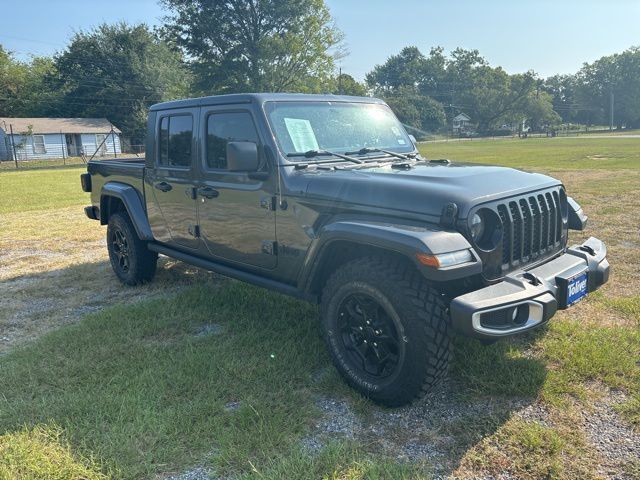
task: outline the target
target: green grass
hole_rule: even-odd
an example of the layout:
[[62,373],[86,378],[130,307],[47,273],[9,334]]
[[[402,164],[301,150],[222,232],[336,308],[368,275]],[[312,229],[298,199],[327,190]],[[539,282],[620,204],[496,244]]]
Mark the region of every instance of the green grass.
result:
[[602,301],[605,305],[632,319],[640,326],[640,295],[637,295],[629,297],[607,298],[603,298]]
[[[0,357],[0,479],[35,478],[150,478],[203,465],[218,474],[249,478],[325,479],[430,478],[430,465],[403,463],[361,440],[338,440],[313,455],[299,446],[318,419],[316,395],[345,398],[364,420],[381,410],[351,392],[333,371],[319,336],[316,307],[237,282],[225,281],[192,286],[175,296],[126,306],[114,305],[84,318],[79,324],[61,328]],[[618,407],[620,415],[640,429],[640,341],[638,296],[624,289],[614,296],[605,289],[590,297],[586,305],[597,307],[598,318],[575,318],[574,309],[558,316],[546,330],[487,346],[473,340],[457,339],[451,375],[464,402],[485,399],[539,401],[552,412],[554,422],[546,425],[509,418],[509,414],[463,419],[444,434],[461,449],[460,465],[495,476],[506,469],[516,478],[589,478],[594,455],[572,421],[573,408],[588,408],[593,395],[587,390],[593,382],[625,391],[629,400]],[[591,217],[600,230],[588,232],[598,237],[606,225],[620,241],[636,242],[637,228],[610,227],[611,219],[619,222],[637,206],[616,201],[616,197],[630,199],[639,188],[637,174],[640,146],[639,139],[535,139],[427,144],[421,147],[430,158],[445,157],[508,165],[535,170],[566,171],[570,183],[580,175],[600,174],[596,169],[616,172],[601,182],[582,181],[574,195],[597,213]],[[43,211],[87,204],[88,197],[79,186],[80,167],[0,173],[0,215],[16,211],[28,223]],[[613,262],[612,283],[634,284],[628,270]],[[610,313],[628,320],[628,324],[601,325]],[[209,323],[220,326],[219,334],[199,336],[198,332]],[[328,368],[332,372],[325,381],[314,381],[315,373]],[[618,244],[611,251],[614,260],[622,251]],[[608,205],[599,205],[602,195],[608,195]],[[239,401],[237,410],[224,407]],[[33,473],[39,464],[44,477]]]
[[439,142],[420,144],[420,152],[428,158],[447,158],[458,161],[465,161],[517,167],[534,170],[556,170],[599,169],[610,170],[640,168],[640,139],[631,138],[593,139],[556,138],[552,139],[517,139],[477,140],[461,142]]
[[48,169],[25,171],[4,171],[0,173],[0,214],[14,212],[21,212],[59,208],[89,203],[88,194],[82,191],[80,184],[80,174],[86,172],[86,167],[81,166],[56,169]]
[[0,480],[44,480],[59,479],[106,480],[109,476],[101,472],[101,468],[93,460],[80,457],[72,453],[69,445],[62,437],[62,432],[59,427],[39,425],[31,429],[24,429],[11,433],[0,434]]
[[[208,284],[190,288],[176,297],[129,306],[115,306],[86,318],[80,325],[65,327],[3,357],[0,379],[4,394],[0,398],[0,431],[14,433],[52,423],[64,428],[64,438],[81,458],[96,458],[108,470],[123,478],[148,478],[167,471],[180,471],[192,465],[205,464],[219,473],[247,475],[258,472],[265,478],[283,478],[282,472],[289,472],[288,478],[305,478],[306,471],[316,472],[315,478],[417,478],[427,475],[429,467],[398,464],[383,455],[374,455],[361,445],[336,443],[316,456],[301,451],[298,442],[317,416],[313,393],[344,392],[332,379],[314,384],[312,374],[329,364],[318,334],[315,307],[237,282],[226,282],[220,286]],[[487,397],[536,398],[542,391],[552,405],[586,380],[598,379],[611,386],[640,392],[637,359],[640,354],[640,343],[637,330],[620,328],[582,328],[578,323],[556,322],[548,332],[486,347],[472,340],[459,340],[451,376],[464,386],[462,394],[469,399]],[[517,432],[505,441],[522,454],[522,472],[530,471],[532,451],[547,455],[552,441],[575,443],[559,432],[549,431]],[[448,433],[467,441],[470,429],[482,428],[482,424],[466,423]],[[524,353],[530,343],[543,352],[542,359],[526,359]],[[212,323],[221,327],[218,334],[197,336],[204,326]],[[547,374],[546,363],[563,372],[562,379]],[[623,407],[623,413],[633,418],[639,414],[632,404]],[[545,463],[545,468],[562,470],[554,456]],[[239,401],[239,409],[228,411],[224,405]],[[365,414],[375,408],[366,402],[361,406]]]
[[[180,468],[208,457],[222,470],[250,470],[251,463],[260,465],[278,453],[292,448],[314,413],[310,396],[310,376],[324,359],[324,351],[319,340],[312,306],[230,281],[221,288],[210,286],[196,287],[172,299],[144,303],[131,307],[114,307],[88,318],[80,325],[56,331],[29,347],[16,351],[2,359],[0,410],[0,431],[14,431],[21,425],[36,425],[52,421],[64,428],[72,445],[77,445],[83,453],[93,453],[127,478],[145,478],[164,469],[166,465]],[[198,330],[210,322],[220,325],[220,335],[196,336]],[[225,411],[225,404],[241,402],[237,411]]]
[[583,439],[574,431],[563,426],[553,428],[533,422],[529,422],[513,418],[497,431],[495,435],[482,440],[472,449],[467,459],[468,463],[480,470],[498,477],[506,472],[510,473],[512,477],[527,480],[542,479],[579,478],[583,479],[600,478],[588,465],[580,462],[581,457],[588,455]]
[[18,167],[17,169],[14,161],[4,161],[0,162],[0,171],[14,171],[18,170],[22,171],[34,169],[62,167],[63,168],[69,166],[86,166],[85,162],[79,157],[72,157],[64,159],[48,159],[38,160],[18,161]]
[[278,458],[266,464],[264,468],[256,467],[251,472],[239,476],[240,480],[255,478],[298,480],[318,479],[329,480],[410,480],[432,479],[428,466],[418,464],[414,465],[370,454],[353,442],[335,442],[328,445],[317,454],[311,454],[302,450],[293,451],[285,457]]

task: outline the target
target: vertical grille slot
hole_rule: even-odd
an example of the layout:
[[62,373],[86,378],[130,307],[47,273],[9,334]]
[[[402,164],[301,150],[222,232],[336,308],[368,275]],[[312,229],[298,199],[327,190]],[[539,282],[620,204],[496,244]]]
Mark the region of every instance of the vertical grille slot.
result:
[[541,242],[542,226],[542,219],[540,210],[539,206],[535,197],[529,197],[529,203],[531,208],[533,220],[533,229],[532,253],[537,255],[540,249]]
[[499,204],[495,207],[500,217],[503,227],[502,252],[502,271],[506,271],[525,263],[535,260],[549,252],[555,252],[561,247],[563,226],[561,215],[560,197],[557,190],[553,190],[520,198]]
[[545,198],[547,202],[550,214],[550,225],[549,232],[550,236],[549,241],[549,245],[553,245],[555,243],[557,222],[556,221],[557,212],[552,197],[550,193],[546,193]]
[[524,224],[523,247],[523,257],[527,258],[531,256],[532,238],[533,229],[532,226],[532,217],[527,200],[522,198],[519,202]]
[[541,194],[536,197],[540,206],[542,219],[542,229],[540,250],[543,250],[547,248],[549,240],[549,224],[550,226],[549,218],[550,220],[548,208],[544,196]]
[[505,206],[501,204],[502,205],[498,205],[498,212],[503,225],[502,253],[503,251],[502,260],[503,264],[511,264],[511,255],[512,229],[512,225],[511,218]]
[[512,262],[519,262],[522,258],[523,225],[523,223],[517,201],[513,201],[509,203],[509,210],[511,214],[513,225],[513,245],[512,249],[513,253],[512,258]]
[[558,192],[554,190],[553,194],[553,198],[556,211],[556,233],[555,242],[560,242],[562,237],[562,211],[560,203],[560,198]]

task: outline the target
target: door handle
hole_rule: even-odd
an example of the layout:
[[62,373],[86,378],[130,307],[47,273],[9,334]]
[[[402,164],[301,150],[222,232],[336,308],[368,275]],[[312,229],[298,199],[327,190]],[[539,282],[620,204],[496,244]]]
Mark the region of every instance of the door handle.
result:
[[220,193],[216,190],[210,187],[202,187],[198,189],[198,194],[203,197],[208,199],[212,199],[218,197]]
[[154,184],[154,186],[155,188],[164,192],[168,192],[168,191],[172,190],[172,185],[168,183],[163,181],[156,184]]

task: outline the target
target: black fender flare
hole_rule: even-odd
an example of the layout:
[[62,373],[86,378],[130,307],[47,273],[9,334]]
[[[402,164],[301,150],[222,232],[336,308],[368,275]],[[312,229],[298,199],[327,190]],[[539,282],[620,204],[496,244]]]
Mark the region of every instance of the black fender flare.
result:
[[[338,241],[342,241],[374,247],[400,254],[413,262],[426,278],[436,281],[446,281],[465,277],[482,272],[482,262],[464,236],[458,232],[442,229],[436,226],[418,226],[365,220],[340,220],[324,225],[312,242],[305,258],[299,284],[306,290],[310,290],[313,281],[328,253],[330,254],[332,244]],[[416,254],[421,253],[433,255],[470,248],[475,262],[444,269],[436,269],[424,266],[418,261]]]
[[108,217],[109,213],[106,207],[106,202],[109,197],[115,197],[122,201],[129,216],[140,239],[146,241],[151,241],[154,239],[143,202],[138,192],[133,186],[118,182],[107,182],[102,188],[100,198],[100,221],[103,225],[108,223]]

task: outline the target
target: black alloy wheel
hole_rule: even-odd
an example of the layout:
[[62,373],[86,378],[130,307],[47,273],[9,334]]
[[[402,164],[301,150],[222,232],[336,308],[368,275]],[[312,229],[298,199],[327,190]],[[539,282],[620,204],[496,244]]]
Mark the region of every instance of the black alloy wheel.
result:
[[110,216],[107,231],[107,246],[111,265],[114,272],[121,281],[129,286],[147,282],[152,280],[156,271],[158,253],[149,250],[146,242],[140,240],[130,219],[125,212],[116,212]]
[[344,264],[333,273],[323,288],[321,303],[321,317],[325,340],[334,364],[347,383],[369,399],[387,406],[402,406],[421,396],[435,386],[446,373],[451,351],[448,314],[444,298],[420,273],[412,264],[400,258],[380,256],[358,258]]
[[112,249],[117,259],[118,264],[123,273],[129,272],[130,259],[129,261],[129,244],[127,239],[124,233],[119,229],[115,229],[113,233]]
[[338,322],[342,343],[352,367],[374,377],[381,378],[387,378],[397,372],[401,358],[404,354],[404,347],[399,338],[398,331],[392,319],[382,306],[372,297],[363,293],[358,294],[351,294],[343,299],[338,310]]

